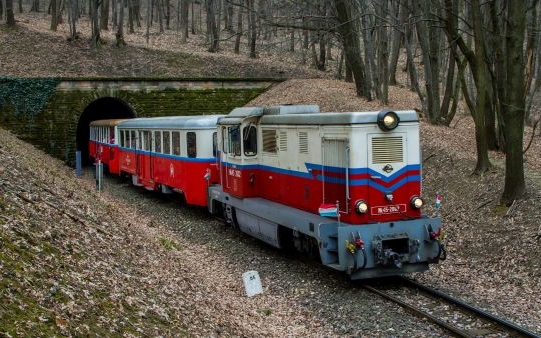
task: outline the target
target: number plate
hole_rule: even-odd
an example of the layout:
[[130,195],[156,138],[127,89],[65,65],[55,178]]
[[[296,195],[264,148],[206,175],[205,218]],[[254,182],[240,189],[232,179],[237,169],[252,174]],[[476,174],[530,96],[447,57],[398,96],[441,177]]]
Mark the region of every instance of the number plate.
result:
[[405,213],[406,211],[406,204],[399,204],[395,205],[377,206],[371,208],[371,214],[374,215],[390,214],[399,213]]

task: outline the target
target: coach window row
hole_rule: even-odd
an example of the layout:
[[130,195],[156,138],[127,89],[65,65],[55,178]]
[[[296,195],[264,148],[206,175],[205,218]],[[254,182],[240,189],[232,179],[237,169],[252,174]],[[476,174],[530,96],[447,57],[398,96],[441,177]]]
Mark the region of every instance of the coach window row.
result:
[[[152,140],[150,131],[122,130],[120,132],[121,139],[120,146],[122,147],[140,150],[151,151],[151,150],[157,153],[180,156],[181,154],[181,135],[179,131],[152,131],[154,143]],[[197,155],[196,132],[186,132],[186,153],[188,157],[196,157]],[[153,149],[150,148],[153,144]]]
[[105,143],[109,143],[113,144],[114,142],[114,127],[102,126],[95,126],[91,128],[90,135],[90,139],[94,141]]

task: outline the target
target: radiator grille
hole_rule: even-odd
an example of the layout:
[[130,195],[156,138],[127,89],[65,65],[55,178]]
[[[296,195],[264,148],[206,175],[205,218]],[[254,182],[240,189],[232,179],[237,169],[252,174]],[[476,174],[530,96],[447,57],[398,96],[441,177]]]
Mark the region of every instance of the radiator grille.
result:
[[279,134],[279,150],[283,152],[286,152],[288,147],[287,146],[287,132],[283,131],[280,131]]
[[377,164],[388,163],[392,163],[403,162],[403,138],[399,136],[400,137],[376,137],[372,138],[372,163]]
[[263,152],[268,153],[276,154],[277,150],[276,135],[276,130],[264,130],[262,131],[263,143]]
[[299,153],[302,154],[307,154],[309,153],[308,142],[308,136],[307,132],[299,132]]

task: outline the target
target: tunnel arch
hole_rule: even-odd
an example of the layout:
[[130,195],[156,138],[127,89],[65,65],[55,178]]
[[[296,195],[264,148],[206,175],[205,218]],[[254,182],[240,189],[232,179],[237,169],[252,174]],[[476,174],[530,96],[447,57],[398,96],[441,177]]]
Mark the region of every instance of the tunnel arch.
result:
[[90,102],[84,109],[79,119],[77,127],[76,140],[76,149],[81,152],[81,157],[83,164],[89,164],[88,142],[90,137],[89,126],[92,121],[104,119],[136,118],[136,114],[130,105],[124,101],[120,99],[112,97],[103,97]]

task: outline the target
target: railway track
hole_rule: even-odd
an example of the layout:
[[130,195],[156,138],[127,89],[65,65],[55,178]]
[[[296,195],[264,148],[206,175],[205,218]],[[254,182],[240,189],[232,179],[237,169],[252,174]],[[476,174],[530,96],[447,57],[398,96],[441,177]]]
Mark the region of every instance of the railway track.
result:
[[516,324],[500,318],[444,293],[406,278],[401,278],[401,288],[385,286],[376,286],[365,284],[362,287],[403,307],[421,318],[425,318],[446,330],[456,337],[541,337],[538,333],[530,331]]

